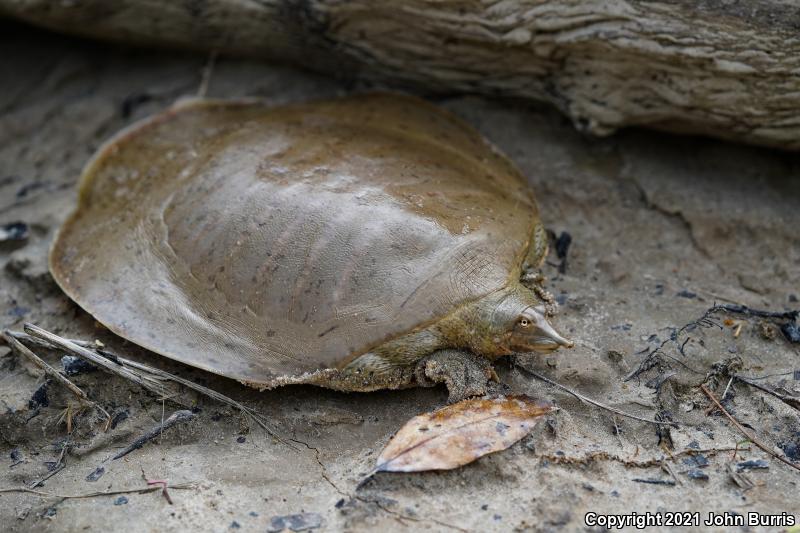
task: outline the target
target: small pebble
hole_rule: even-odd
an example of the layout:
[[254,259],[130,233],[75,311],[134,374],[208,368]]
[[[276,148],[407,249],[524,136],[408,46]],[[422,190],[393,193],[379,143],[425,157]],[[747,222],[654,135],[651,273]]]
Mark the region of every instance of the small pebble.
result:
[[128,498],[124,496],[120,496],[114,501],[114,505],[118,506],[120,505],[124,505],[128,503]]
[[800,439],[796,442],[792,443],[779,443],[778,446],[783,450],[787,457],[794,461],[800,461]]
[[555,247],[556,254],[559,259],[563,259],[567,256],[570,246],[572,242],[572,236],[567,232],[561,232],[555,242],[554,249]]
[[69,376],[73,376],[86,373],[97,371],[97,367],[81,358],[74,356],[66,355],[61,358],[61,363],[65,373]]
[[786,338],[788,340],[793,343],[800,343],[800,326],[798,326],[797,322],[787,322],[781,326],[781,330]]
[[709,464],[707,457],[701,454],[697,454],[689,457],[684,458],[682,462],[689,466],[702,468],[708,466]]
[[239,436],[236,440],[236,442],[241,444],[246,442],[246,437],[244,436]]
[[697,469],[692,469],[687,472],[687,476],[692,479],[703,480],[708,480],[709,476],[703,470]]
[[737,463],[736,468],[736,472],[741,472],[745,470],[758,469],[769,469],[769,461],[762,459],[758,460],[750,460]]
[[267,528],[267,533],[277,533],[283,531],[288,528],[292,531],[297,532],[320,528],[322,524],[322,516],[317,513],[303,513],[298,514],[279,516],[275,516],[270,519],[270,523]]
[[111,429],[115,429],[118,425],[129,417],[128,411],[122,410],[113,415],[111,425]]
[[46,380],[38,387],[31,397],[28,403],[29,410],[34,410],[40,407],[45,407],[49,406],[49,401],[47,393],[50,381]]
[[96,481],[102,477],[105,472],[105,468],[101,466],[96,469],[88,475],[86,477],[86,481],[91,482],[92,482]]
[[29,236],[29,227],[23,222],[13,222],[11,223],[0,226],[0,243],[5,242],[18,242],[26,240]]

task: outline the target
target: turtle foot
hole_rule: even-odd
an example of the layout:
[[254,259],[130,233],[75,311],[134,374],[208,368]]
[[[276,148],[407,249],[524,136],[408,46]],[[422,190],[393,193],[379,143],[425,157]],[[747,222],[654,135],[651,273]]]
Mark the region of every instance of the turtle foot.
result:
[[470,397],[501,393],[503,392],[503,386],[495,381],[490,382],[496,375],[491,364],[486,358],[467,352],[456,350],[440,350],[424,358],[418,362],[415,373],[418,386],[434,386],[442,382],[446,385],[449,394],[448,403],[456,403]]

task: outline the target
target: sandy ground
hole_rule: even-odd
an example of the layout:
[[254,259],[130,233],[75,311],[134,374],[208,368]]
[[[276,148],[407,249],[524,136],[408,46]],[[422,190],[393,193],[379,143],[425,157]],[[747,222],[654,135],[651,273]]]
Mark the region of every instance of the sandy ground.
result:
[[[324,530],[372,530],[583,531],[586,512],[613,513],[687,511],[730,513],[797,511],[799,473],[749,444],[735,456],[728,450],[744,439],[718,411],[707,415],[708,400],[698,388],[715,363],[740,357],[742,374],[797,395],[800,390],[800,345],[789,343],[772,323],[745,319],[739,337],[721,313],[708,328],[691,328],[679,337],[684,356],[668,341],[661,364],[627,383],[622,380],[653,349],[716,302],[734,302],[777,311],[800,306],[800,157],[703,139],[630,131],[606,140],[582,138],[556,113],[522,104],[461,97],[433,99],[474,125],[518,164],[535,190],[547,228],[573,236],[564,273],[554,252],[544,270],[562,305],[558,325],[579,343],[573,350],[525,361],[531,368],[614,407],[645,417],[667,416],[681,425],[659,433],[653,425],[611,415],[520,373],[505,361],[497,366],[499,374],[515,391],[554,401],[561,409],[514,447],[449,473],[381,474],[356,489],[390,436],[410,417],[445,404],[444,388],[348,395],[304,386],[261,393],[141,351],[108,333],[62,295],[47,272],[45,258],[53,233],[75,204],[74,185],[82,165],[102,141],[122,127],[196,91],[205,57],[184,53],[133,50],[51,35],[7,24],[0,27],[0,225],[20,221],[31,228],[27,241],[0,244],[0,328],[20,329],[27,320],[69,337],[101,340],[116,351],[223,391],[269,416],[285,439],[294,439],[295,450],[248,426],[235,411],[198,397],[196,418],[118,461],[110,457],[180,406],[98,372],[75,376],[76,383],[115,416],[116,426],[105,434],[87,413],[77,418],[71,436],[59,416],[70,399],[56,383],[48,386],[46,406],[32,407],[29,400],[42,383],[41,373],[0,345],[0,487],[24,487],[45,476],[67,442],[66,466],[37,490],[64,495],[142,487],[142,473],[174,483],[195,482],[194,489],[171,491],[173,506],[158,493],[67,500],[24,493],[0,493],[0,525],[7,531],[225,531],[267,531],[273,517],[310,512]],[[256,96],[275,103],[341,94],[360,89],[295,69],[220,57],[211,79],[209,97]],[[752,387],[734,381],[724,399],[726,408],[771,448],[800,462],[799,411]],[[708,382],[719,398],[730,380],[724,369]],[[732,474],[740,462],[763,459],[769,467]],[[38,352],[55,365],[63,354]],[[86,478],[102,466],[105,472],[93,482]]]

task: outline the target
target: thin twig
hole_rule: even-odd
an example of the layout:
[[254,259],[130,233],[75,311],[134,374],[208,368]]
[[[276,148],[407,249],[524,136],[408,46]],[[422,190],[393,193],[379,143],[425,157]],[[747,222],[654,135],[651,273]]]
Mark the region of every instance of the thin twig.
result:
[[744,305],[717,304],[711,308],[713,311],[720,310],[732,313],[765,318],[792,320],[796,320],[800,315],[800,310],[794,310],[783,312],[775,312],[766,310],[762,310],[750,308]]
[[730,387],[734,380],[734,376],[732,375],[729,380],[724,390],[723,394],[720,401],[724,401],[726,397]]
[[195,417],[194,413],[188,410],[180,410],[175,412],[163,422],[152,428],[133,442],[123,450],[115,455],[112,459],[115,460],[120,458],[135,450],[140,448],[146,443],[162,433],[166,429],[168,429],[176,424],[189,421]]
[[679,425],[673,421],[665,422],[636,416],[606,405],[596,400],[592,399],[546,377],[520,365],[515,365],[529,375],[567,392],[583,402],[588,403],[597,407],[604,409],[622,416],[640,421],[658,425]]
[[85,348],[34,325],[27,323],[23,325],[26,332],[70,353],[82,358],[111,373],[117,375],[135,383],[161,396],[169,396],[175,392],[167,387],[160,381],[148,376],[144,376],[131,370],[124,365],[113,362],[107,358],[97,354],[92,350]]
[[57,370],[42,359],[12,336],[7,331],[3,331],[1,335],[12,350],[30,360],[48,376],[53,378],[69,390],[79,399],[91,404],[91,401],[84,391],[64,376]]
[[104,431],[107,431],[111,422],[111,417],[108,412],[95,402],[90,399],[86,393],[71,381],[12,336],[9,331],[3,331],[0,335],[12,350],[28,359],[38,367],[43,370],[46,375],[52,378],[66,388],[81,401],[99,410],[106,418],[106,422],[104,426]]
[[[635,459],[636,455],[632,458],[609,454],[608,452],[602,451],[589,452],[585,455],[581,457],[570,457],[565,455],[545,454],[538,454],[538,458],[547,460],[555,464],[587,464],[594,461],[614,461],[628,467],[643,468],[647,468],[664,465],[667,460],[676,462],[677,458],[683,456],[691,456],[699,454],[706,454],[711,456],[715,456],[722,452],[731,451],[735,449],[732,447],[724,447],[720,448],[696,449],[689,448],[672,453],[668,456],[654,457],[649,459],[641,460]],[[741,451],[749,451],[749,448],[737,448]]]
[[[675,474],[673,470],[666,461],[662,461],[660,466],[664,471],[672,477],[676,484],[683,485],[683,483]],[[674,461],[674,457],[670,458]]]
[[71,445],[68,440],[63,443],[61,451],[55,465],[52,470],[47,473],[46,475],[29,485],[29,489],[34,489],[38,486],[42,485],[44,482],[57,474],[61,471],[66,468],[66,461],[65,461],[67,450]]
[[[149,487],[130,489],[123,489],[111,491],[102,491],[79,494],[58,494],[45,492],[23,487],[15,488],[0,488],[0,494],[5,493],[27,493],[37,495],[41,497],[65,499],[80,499],[127,494],[140,494],[163,490],[163,486],[149,486]],[[196,484],[193,482],[188,482],[172,485],[168,485],[170,489],[182,490],[195,488]]]
[[[176,391],[164,385],[165,381],[177,383],[219,402],[238,409],[275,439],[296,451],[297,448],[281,438],[265,417],[254,410],[221,393],[165,371],[116,355],[105,350],[98,350],[96,344],[83,341],[66,339],[31,324],[26,323],[24,327],[27,334],[16,332],[8,332],[9,336],[19,340],[29,341],[49,347],[55,346],[84,359],[110,372],[135,383],[163,398],[176,398]],[[174,400],[185,406],[189,406],[189,402]]]
[[796,409],[800,410],[800,397],[797,397],[783,394],[771,388],[752,381],[749,379],[738,375],[734,375],[733,378],[740,382],[751,386],[775,397],[779,399],[788,405]]
[[800,467],[782,456],[773,451],[766,445],[749,432],[726,410],[715,396],[704,384],[700,384],[700,388],[709,398],[736,427],[740,432],[744,435],[754,444],[770,455],[800,472]]

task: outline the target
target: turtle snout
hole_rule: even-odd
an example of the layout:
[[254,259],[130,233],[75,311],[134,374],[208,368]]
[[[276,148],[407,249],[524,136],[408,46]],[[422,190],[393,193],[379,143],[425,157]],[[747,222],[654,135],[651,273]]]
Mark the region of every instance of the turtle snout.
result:
[[538,330],[538,335],[536,340],[540,341],[544,344],[549,344],[553,347],[546,351],[551,351],[559,348],[560,347],[572,348],[574,346],[574,342],[565,338],[555,330],[546,318],[542,317],[535,322]]
[[525,352],[531,352],[548,353],[556,350],[562,347],[571,348],[575,345],[573,342],[561,336],[556,333],[557,337],[541,335],[529,338],[513,347],[516,351]]
[[545,312],[534,307],[528,307],[522,314],[516,325],[511,337],[512,350],[531,352],[551,352],[561,347],[572,348],[575,344],[558,333],[549,321]]
[[557,341],[550,338],[542,338],[536,339],[525,347],[530,351],[539,352],[552,352],[562,347],[569,348],[573,348],[574,343],[562,337],[562,341]]

